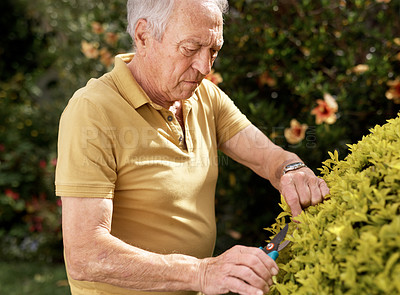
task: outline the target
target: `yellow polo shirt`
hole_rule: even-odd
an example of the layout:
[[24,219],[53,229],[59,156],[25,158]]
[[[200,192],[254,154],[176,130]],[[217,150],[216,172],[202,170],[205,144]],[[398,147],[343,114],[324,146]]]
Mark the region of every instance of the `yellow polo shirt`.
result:
[[[168,110],[152,102],[135,80],[125,63],[133,59],[133,53],[116,57],[114,70],[98,79],[91,79],[85,87],[77,91],[69,102],[61,117],[59,129],[58,158],[56,173],[56,195],[67,197],[93,197],[113,199],[113,213],[111,234],[131,245],[159,253],[180,253],[202,258],[212,256],[216,235],[214,199],[218,170],[217,147],[251,123],[221,90],[208,80],[204,80],[191,97],[183,102],[184,132],[173,114]],[[108,284],[69,280],[72,294],[139,294],[143,293],[116,287]]]

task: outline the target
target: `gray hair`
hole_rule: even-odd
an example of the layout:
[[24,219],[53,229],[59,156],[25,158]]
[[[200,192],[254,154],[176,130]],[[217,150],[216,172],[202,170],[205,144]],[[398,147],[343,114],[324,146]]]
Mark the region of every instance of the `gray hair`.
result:
[[[160,41],[165,31],[168,21],[173,9],[175,0],[127,0],[127,16],[128,24],[127,31],[132,38],[133,42],[133,46],[135,47],[135,31],[136,25],[139,19],[146,19],[148,24],[148,29],[151,33],[153,37]],[[229,7],[228,0],[211,0],[220,10],[222,14],[227,14]]]

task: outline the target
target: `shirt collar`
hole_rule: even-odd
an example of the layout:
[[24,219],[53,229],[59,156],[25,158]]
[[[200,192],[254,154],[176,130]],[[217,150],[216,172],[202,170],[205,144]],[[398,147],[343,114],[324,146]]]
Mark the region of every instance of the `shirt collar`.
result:
[[[139,85],[135,79],[126,64],[131,61],[135,54],[133,53],[129,53],[125,54],[120,54],[115,57],[115,64],[114,68],[111,72],[111,75],[116,84],[118,89],[126,100],[136,109],[148,103],[157,110],[163,109],[163,107],[151,101],[151,100],[140,85]],[[196,90],[193,96],[185,101],[197,100],[198,98],[196,92],[199,90]]]

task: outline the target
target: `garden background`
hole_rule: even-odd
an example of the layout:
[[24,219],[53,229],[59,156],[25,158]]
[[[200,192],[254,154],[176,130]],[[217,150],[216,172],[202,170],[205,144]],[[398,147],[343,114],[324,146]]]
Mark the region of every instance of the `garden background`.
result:
[[[214,71],[208,78],[220,86],[235,102],[248,118],[277,144],[298,154],[316,173],[330,151],[338,151],[340,159],[347,155],[347,144],[355,143],[374,126],[396,116],[400,109],[400,0],[322,0],[318,1],[230,0],[230,12],[225,18],[224,36],[225,44],[214,66]],[[54,171],[57,160],[56,148],[59,117],[69,98],[92,77],[98,77],[112,68],[114,54],[131,51],[131,42],[126,32],[126,0],[58,0],[1,0],[0,7],[2,33],[0,37],[0,294],[68,294],[62,263],[61,216],[61,202],[54,194]],[[220,160],[220,175],[216,196],[216,208],[218,232],[217,254],[236,244],[259,246],[269,236],[263,229],[273,223],[280,210],[278,206],[279,194],[270,184],[249,170],[221,155]]]

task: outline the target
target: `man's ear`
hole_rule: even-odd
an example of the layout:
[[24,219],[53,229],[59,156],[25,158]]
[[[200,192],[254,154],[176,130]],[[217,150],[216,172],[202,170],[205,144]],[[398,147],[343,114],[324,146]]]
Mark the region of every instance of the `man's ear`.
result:
[[136,25],[135,32],[135,36],[136,52],[139,54],[143,54],[145,50],[148,43],[149,34],[147,28],[147,21],[144,19],[139,19]]

